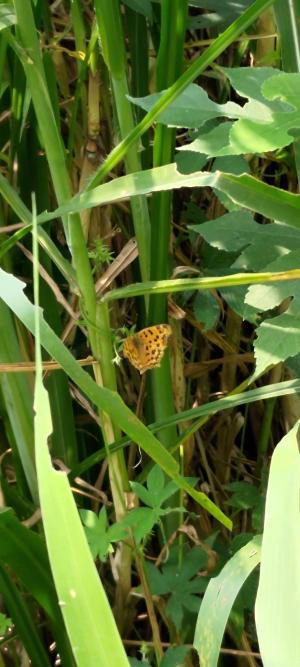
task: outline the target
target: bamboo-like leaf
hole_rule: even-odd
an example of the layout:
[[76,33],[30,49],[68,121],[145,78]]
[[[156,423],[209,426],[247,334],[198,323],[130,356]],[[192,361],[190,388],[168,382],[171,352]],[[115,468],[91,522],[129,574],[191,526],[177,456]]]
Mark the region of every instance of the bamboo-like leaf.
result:
[[104,667],[109,667],[112,663],[122,667],[128,667],[129,663],[107,598],[92,557],[65,472],[54,471],[48,447],[48,439],[52,431],[51,415],[48,395],[42,383],[41,330],[41,321],[38,303],[39,299],[38,278],[38,247],[36,215],[34,215],[34,233],[33,237],[34,261],[34,329],[36,342],[35,351],[36,368],[34,429],[35,433],[35,453],[39,495],[48,554],[59,601],[76,663],[80,667],[89,667],[94,664]]
[[16,17],[13,5],[12,5],[8,3],[4,3],[6,4],[1,4],[0,9],[0,30],[2,30],[15,24],[16,22]]
[[51,667],[50,659],[42,643],[41,638],[24,599],[20,593],[16,585],[12,580],[4,568],[0,564],[0,591],[4,598],[8,610],[13,620],[19,635],[30,658],[31,664],[35,667]]
[[117,299],[130,298],[146,293],[156,292],[157,293],[175,293],[198,290],[206,290],[214,288],[227,287],[232,287],[242,285],[252,285],[264,283],[271,283],[283,281],[292,281],[300,278],[300,268],[282,271],[272,272],[264,271],[256,273],[239,273],[224,276],[199,278],[189,278],[175,279],[156,281],[149,281],[145,283],[136,283],[123,288],[117,288],[106,293],[102,298],[103,301],[109,301]]
[[[211,416],[221,411],[229,409],[233,409],[241,405],[245,405],[260,400],[266,400],[282,396],[300,393],[300,380],[291,380],[264,386],[252,390],[248,390],[243,393],[229,395],[225,397],[198,407],[183,411],[161,421],[148,425],[148,429],[152,432],[158,432],[169,426],[185,422],[194,421],[193,425],[186,432],[184,431],[180,437],[174,444],[172,448],[172,452],[179,448],[181,441],[185,441],[188,433],[194,429],[199,428],[199,423],[202,418],[203,422],[207,416]],[[78,475],[80,475],[106,457],[106,450],[104,448],[89,456],[76,466],[72,471],[71,478],[73,479]],[[111,450],[116,451],[130,444],[130,440],[126,437],[111,445]]]
[[70,648],[62,622],[61,612],[57,604],[57,597],[50,571],[45,544],[42,537],[22,525],[14,514],[12,508],[4,508],[0,513],[0,563],[4,566],[8,566],[16,575],[30,595],[32,595],[43,608],[50,621],[51,626],[63,663],[67,666],[70,661]]
[[52,430],[48,395],[42,384],[41,369],[36,382],[35,403],[35,424],[36,459],[41,507],[49,557],[60,605],[77,665],[81,667],[89,667],[94,664],[110,667],[112,663],[122,667],[128,667],[128,661],[115,622],[114,618],[92,558],[74,500],[65,473],[55,471],[52,467],[48,448],[47,439]]
[[292,226],[299,227],[300,195],[287,192],[273,186],[268,185],[247,174],[237,175],[220,172],[213,173],[202,171],[187,174],[183,174],[178,171],[176,163],[127,175],[96,187],[92,190],[76,196],[66,204],[58,208],[52,213],[43,213],[38,218],[38,222],[44,222],[72,212],[77,212],[87,208],[125,199],[137,195],[184,187],[212,187],[225,193],[236,203],[244,207],[260,213],[265,216]]
[[201,667],[217,667],[221,643],[227,621],[236,596],[247,578],[260,561],[260,549],[261,537],[257,536],[250,541],[233,556],[226,564],[218,576],[211,579],[208,586],[201,605],[196,627],[194,641],[194,645],[199,655]]
[[264,667],[289,667],[300,664],[299,614],[300,604],[300,518],[299,501],[300,479],[300,459],[297,436],[299,427],[299,420],[293,428],[280,442],[275,449],[271,463],[266,502],[264,529],[262,547],[260,578],[255,610],[258,639]]

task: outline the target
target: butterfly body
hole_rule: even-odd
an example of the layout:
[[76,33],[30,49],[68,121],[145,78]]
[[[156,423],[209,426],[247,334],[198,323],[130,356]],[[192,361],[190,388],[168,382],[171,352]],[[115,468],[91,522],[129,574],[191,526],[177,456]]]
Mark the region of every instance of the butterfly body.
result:
[[130,363],[139,370],[140,374],[144,374],[147,370],[159,367],[170,337],[172,332],[171,327],[167,324],[159,324],[148,327],[128,337],[125,341],[123,347],[123,356],[129,359]]

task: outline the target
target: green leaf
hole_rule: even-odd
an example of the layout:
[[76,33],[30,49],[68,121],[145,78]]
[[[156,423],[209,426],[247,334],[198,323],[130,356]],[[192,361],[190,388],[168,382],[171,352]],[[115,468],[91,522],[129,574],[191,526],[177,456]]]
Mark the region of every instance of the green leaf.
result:
[[0,612],[0,635],[3,636],[4,636],[9,628],[12,627],[13,623],[12,619],[8,617],[4,614]]
[[[195,84],[190,84],[177,98],[174,102],[169,105],[167,110],[163,111],[159,116],[159,122],[166,125],[171,126],[184,127],[193,129],[201,127],[206,121],[215,118],[227,116],[233,118],[239,117],[242,113],[240,106],[232,102],[228,102],[220,105],[209,99],[205,90]],[[136,105],[147,111],[151,110],[155,103],[161,98],[165,91],[140,98],[129,97],[130,101]]]
[[124,4],[131,8],[132,10],[145,16],[149,19],[152,20],[152,9],[151,0],[123,0]]
[[152,505],[151,500],[151,496],[148,490],[141,484],[139,482],[131,481],[130,484],[132,490],[139,498],[144,504],[150,506]]
[[200,171],[204,166],[207,162],[207,155],[202,154],[193,152],[185,151],[186,152],[181,151],[175,155],[175,160],[177,167],[178,171],[183,174],[187,174],[195,172],[195,170]]
[[300,479],[300,460],[297,437],[299,426],[299,420],[293,428],[278,444],[272,456],[267,493],[259,585],[255,610],[256,624],[260,650],[264,667],[280,666],[287,667],[300,664],[299,610],[300,606],[300,524],[299,501]]
[[161,512],[148,508],[137,508],[130,511],[125,518],[121,522],[122,527],[130,527],[133,531],[134,537],[137,543],[139,543],[148,536],[151,532],[154,525],[158,522]]
[[10,3],[0,4],[0,31],[6,28],[16,24],[16,16],[15,11],[13,5],[9,4]]
[[185,663],[185,658],[190,650],[186,647],[182,646],[183,647],[173,647],[169,648],[164,655],[162,660],[159,667],[184,667]]
[[[229,172],[233,174],[239,175],[245,173],[250,173],[249,163],[244,155],[232,155],[226,156],[215,157],[212,168],[213,173],[217,171],[225,172]],[[219,190],[215,189],[214,191],[216,195],[225,208],[229,211],[240,211],[240,206],[232,201],[225,193]]]
[[216,300],[212,294],[208,291],[198,292],[194,301],[193,306],[195,317],[197,321],[204,325],[204,330],[209,330],[214,329],[219,317],[220,313],[220,309],[218,304]]
[[[90,552],[69,483],[65,473],[54,470],[48,446],[48,440],[52,430],[50,406],[47,392],[42,381],[41,330],[43,323],[38,305],[39,290],[38,285],[38,244],[36,215],[33,215],[34,294],[35,304],[33,311],[33,321],[35,337],[35,353],[36,371],[34,408],[35,412],[34,425],[36,467],[41,511],[49,558],[59,602],[75,660],[78,667],[85,667],[97,663],[103,667],[109,667],[112,660],[121,667],[128,667],[128,660],[108,601]],[[90,630],[86,633],[86,622]],[[84,625],[81,618],[85,619]]]
[[[108,601],[92,559],[71,491],[65,473],[55,471],[52,467],[47,443],[48,437],[51,433],[51,418],[47,394],[41,383],[41,370],[36,379],[35,409],[36,413],[35,419],[36,457],[41,507],[49,557],[63,615],[77,664],[86,666],[97,663],[109,667],[112,659],[119,665],[129,665]],[[88,620],[89,632],[87,633],[81,618]]]
[[[300,298],[298,294],[298,281],[287,281],[281,284],[251,286],[248,291],[245,302],[262,311],[269,310],[278,306],[287,298],[293,297],[285,311],[281,314],[271,318],[265,319],[257,331],[257,337],[254,344],[256,361],[256,374],[261,374],[267,368],[299,353],[300,343],[300,323],[299,319],[300,309]],[[276,271],[299,266],[300,258],[300,248],[281,257],[267,266],[267,270]]]
[[[194,231],[198,231],[206,242],[222,251],[230,252],[231,250],[240,251],[240,254],[231,265],[231,270],[254,271],[259,270],[275,271],[293,267],[288,258],[281,260],[283,255],[289,256],[292,260],[293,254],[288,255],[289,251],[297,249],[300,245],[300,231],[279,223],[271,225],[261,225],[253,221],[252,217],[246,212],[237,211],[225,215],[218,219],[206,223],[188,226]],[[284,299],[291,283],[287,285],[267,286],[265,291],[261,285],[250,288],[245,303],[245,299],[247,291],[244,287],[224,288],[220,290],[223,297],[240,316],[251,321],[255,321],[257,311],[274,307]],[[270,303],[270,296],[273,292],[278,294],[277,301]],[[296,268],[298,260],[296,255],[294,265]],[[196,299],[196,303],[201,294],[200,292]],[[268,297],[265,305],[266,292]],[[279,296],[282,289],[282,298]]]
[[188,27],[196,29],[196,28],[201,28],[214,29],[226,26],[230,24],[239,17],[242,12],[250,5],[252,0],[240,0],[236,3],[224,3],[224,0],[189,0],[189,5],[196,7],[206,9],[205,13],[190,15],[188,23]]
[[161,504],[161,499],[164,488],[165,482],[165,477],[160,467],[158,466],[153,466],[148,476],[147,481],[147,485],[151,498],[151,503],[152,507],[159,507]]
[[300,230],[276,222],[276,224],[268,225],[262,225],[255,223],[257,229],[253,228],[253,236],[249,243],[232,265],[232,268],[246,270],[263,270],[272,262],[278,259],[289,251],[296,250],[300,245]]
[[[121,524],[114,524],[114,526],[109,528],[107,525],[107,517],[105,507],[102,507],[98,516],[94,512],[84,509],[80,510],[80,515],[84,525],[86,537],[94,560],[99,557],[101,561],[105,562],[108,553],[112,551],[111,542],[127,538],[126,530],[119,525]],[[112,528],[116,529],[113,531],[110,529]]]
[[77,196],[51,213],[46,212],[38,216],[38,223],[45,222],[66,214],[78,211],[140,194],[184,187],[211,187],[226,193],[235,203],[277,221],[299,228],[300,195],[291,193],[266,184],[246,174],[237,176],[233,174],[220,172],[213,173],[207,172],[194,172],[190,174],[181,174],[177,169],[176,164],[167,165],[120,177]]
[[261,538],[257,536],[231,558],[226,564],[218,576],[210,580],[200,608],[194,638],[194,645],[198,653],[201,667],[217,667],[222,639],[228,618],[235,599],[246,579],[260,561],[260,544]]
[[48,653],[44,646],[38,630],[26,602],[26,598],[22,596],[15,583],[4,568],[0,565],[0,591],[5,601],[6,606],[13,619],[17,632],[20,637],[32,664],[42,667],[50,667],[51,663]]
[[[28,485],[34,500],[38,503],[38,496],[36,474],[34,463],[33,430],[32,401],[33,401],[32,388],[29,380],[26,374],[18,374],[14,378],[11,373],[1,373],[0,378],[0,382],[3,404],[7,412],[12,430],[17,451],[14,451],[14,456],[21,461]],[[0,351],[0,363],[15,363],[22,360],[20,345],[14,321],[11,313],[7,305],[0,299],[0,338],[1,342]]]
[[264,228],[253,220],[253,216],[247,211],[236,211],[226,214],[216,219],[197,225],[188,225],[188,229],[198,233],[204,238],[206,242],[220,250],[231,252],[240,251],[253,242],[253,235],[260,236],[260,229]]
[[[299,74],[286,74],[272,68],[223,68],[223,72],[230,78],[231,85],[236,88],[238,94],[248,98],[248,102],[238,112],[233,108],[226,105],[218,105],[220,114],[228,118],[236,118],[237,122],[229,122],[223,123],[207,133],[202,133],[190,144],[178,149],[206,153],[208,157],[226,155],[237,155],[248,153],[260,153],[273,150],[289,145],[293,140],[292,132],[295,128],[299,128],[300,120],[300,108],[299,101],[300,79]],[[184,114],[180,115],[180,98],[176,99],[174,105],[178,104],[176,119],[176,124],[184,127]],[[211,112],[211,117],[216,117],[216,112],[206,103],[207,107]],[[199,116],[199,123],[195,123],[194,127],[199,127],[203,124]],[[173,116],[167,122],[173,124]],[[186,102],[188,105],[187,91],[185,91]],[[170,107],[165,113],[169,113]],[[166,122],[165,116],[162,122]]]
[[151,590],[154,595],[161,595],[170,594],[166,607],[168,613],[177,627],[181,626],[185,609],[186,610],[198,612],[200,600],[195,594],[201,593],[205,590],[207,583],[207,579],[203,577],[194,578],[195,574],[202,568],[206,566],[207,560],[207,554],[200,547],[195,547],[184,554],[183,562],[180,567],[178,560],[178,550],[174,547],[167,563],[163,565],[161,573],[152,563],[147,563],[147,569]]
[[232,496],[227,502],[228,505],[239,509],[249,509],[256,506],[260,500],[260,494],[257,488],[253,485],[249,483],[241,481],[242,482],[234,482],[226,485],[225,488],[234,494]]
[[[248,98],[264,105],[266,102],[266,97],[263,92],[262,88],[266,81],[282,74],[281,70],[269,67],[256,67],[258,68],[246,67],[236,68],[220,67],[220,70],[224,73],[240,97]],[[274,111],[280,111],[289,110],[289,107],[288,107],[277,100],[276,102],[269,102],[268,106]]]
[[233,538],[230,544],[230,549],[229,551],[231,556],[237,552],[243,547],[252,539],[255,537],[252,533],[240,533]]
[[[174,481],[167,482],[160,467],[156,465],[152,467],[147,478],[147,489],[138,482],[130,482],[131,488],[146,505],[156,510],[157,518],[164,513],[166,513],[166,511],[161,509],[162,504],[172,495],[175,493],[178,487]],[[185,478],[191,486],[195,485],[196,481]],[[169,513],[168,509],[167,513]]]
[[9,566],[20,580],[27,591],[35,598],[45,611],[50,620],[53,632],[57,642],[59,651],[67,665],[70,659],[70,651],[62,621],[61,612],[57,604],[57,597],[50,571],[50,567],[45,544],[41,536],[23,526],[18,520],[11,508],[3,508],[0,512],[0,561],[2,565]]
[[[11,508],[2,508],[0,511],[0,562],[4,565],[9,565],[21,581],[23,585],[45,610],[50,617],[55,615],[55,610],[57,606],[57,600],[53,583],[49,570],[49,563],[45,546],[43,539],[36,533],[24,527],[19,521]],[[59,620],[61,623],[61,617],[59,612]]]
[[280,42],[280,54],[283,71],[294,72],[299,71],[298,64],[298,57],[300,45],[300,36],[298,19],[299,15],[299,7],[298,3],[292,5],[288,5],[288,11],[286,11],[287,7],[280,0],[276,0],[273,6],[276,27]]
[[[177,487],[176,483],[174,481],[170,481],[168,482],[167,482],[162,491],[160,497],[160,504],[162,504],[168,499],[178,490]],[[195,486],[195,485],[198,480],[198,478],[195,482],[194,479],[191,483],[190,478],[185,478],[191,486]]]

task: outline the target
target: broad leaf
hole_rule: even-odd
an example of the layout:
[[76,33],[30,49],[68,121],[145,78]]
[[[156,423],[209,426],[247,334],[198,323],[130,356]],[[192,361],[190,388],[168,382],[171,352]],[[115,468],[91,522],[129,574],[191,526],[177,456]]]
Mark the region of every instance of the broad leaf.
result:
[[[281,284],[250,286],[246,298],[247,303],[262,311],[273,309],[291,296],[293,298],[285,308],[285,312],[269,319],[265,319],[257,331],[257,337],[255,341],[256,375],[260,374],[268,367],[285,360],[298,354],[300,347],[300,324],[299,320],[300,308],[299,286],[297,281],[287,281]],[[299,266],[300,258],[300,250],[298,249],[281,257],[267,266],[265,270],[274,271],[295,268]]]

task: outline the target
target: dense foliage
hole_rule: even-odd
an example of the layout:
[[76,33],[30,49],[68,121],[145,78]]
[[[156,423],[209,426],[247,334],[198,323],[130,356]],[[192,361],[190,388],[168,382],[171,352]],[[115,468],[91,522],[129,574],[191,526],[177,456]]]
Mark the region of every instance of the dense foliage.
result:
[[0,160],[0,377],[1,473],[0,546],[1,637],[0,665],[132,667],[296,666],[300,661],[298,622],[300,606],[298,400],[300,367],[299,271],[300,257],[299,132],[300,128],[299,3],[264,0],[233,2],[225,0],[16,0],[12,3],[0,0]]

